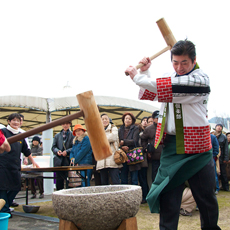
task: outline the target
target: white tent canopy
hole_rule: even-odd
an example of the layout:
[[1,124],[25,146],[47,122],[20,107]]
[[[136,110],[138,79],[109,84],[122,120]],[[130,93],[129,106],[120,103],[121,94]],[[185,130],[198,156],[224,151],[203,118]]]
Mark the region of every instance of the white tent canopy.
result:
[[[6,125],[7,125],[7,117],[12,113],[16,112],[21,113],[24,117],[24,121],[21,129],[28,130],[37,127],[50,121],[55,120],[62,117],[66,115],[72,114],[75,112],[80,111],[79,105],[76,97],[48,98],[35,97],[27,96],[2,96],[0,99],[0,123]],[[95,96],[96,102],[99,108],[100,113],[107,113],[108,115],[118,127],[122,124],[121,118],[124,112],[132,112],[137,119],[136,123],[140,123],[141,119],[146,116],[151,116],[153,111],[158,110],[158,108],[145,103],[141,101],[133,100],[122,98],[113,97],[105,96]],[[72,121],[72,126],[78,123],[84,125],[83,117]],[[61,130],[61,125],[53,129],[55,134]]]

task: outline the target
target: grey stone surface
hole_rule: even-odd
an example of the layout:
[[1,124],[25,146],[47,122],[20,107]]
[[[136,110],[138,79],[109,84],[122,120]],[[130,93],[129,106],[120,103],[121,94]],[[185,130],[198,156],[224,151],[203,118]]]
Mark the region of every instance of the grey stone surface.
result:
[[136,215],[139,209],[142,198],[142,191],[140,186],[130,185],[112,185],[108,186],[97,186],[85,187],[57,191],[52,194],[53,207],[59,219],[62,219],[71,221],[81,230],[113,230],[119,226],[124,219],[127,219]]
[[[58,218],[54,218],[42,216],[41,215],[24,213],[17,212],[13,212],[13,218],[10,218],[9,221],[8,226],[8,230],[59,230],[59,220]],[[0,228],[1,230],[1,225]]]

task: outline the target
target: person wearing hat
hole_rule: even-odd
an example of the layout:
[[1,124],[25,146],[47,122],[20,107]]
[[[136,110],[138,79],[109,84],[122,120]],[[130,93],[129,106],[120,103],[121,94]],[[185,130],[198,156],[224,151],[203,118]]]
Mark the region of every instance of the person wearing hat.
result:
[[215,129],[215,136],[217,137],[219,144],[221,153],[219,158],[220,170],[220,178],[222,186],[221,190],[228,191],[229,191],[229,186],[226,169],[227,163],[229,159],[228,148],[228,144],[226,136],[222,133],[223,127],[223,125],[221,124],[216,124]]
[[[92,165],[92,150],[89,138],[85,128],[80,124],[76,124],[78,125],[75,125],[73,130],[73,134],[75,137],[73,140],[73,145],[72,149],[70,153],[70,159],[74,158],[75,162],[75,164],[80,165]],[[90,182],[92,175],[92,169],[88,169],[87,172],[87,185],[90,186]],[[86,178],[85,171],[81,171],[81,175]],[[85,187],[85,183],[84,180],[82,183],[82,187]]]
[[[53,143],[52,148],[51,148],[54,154],[54,167],[59,166],[69,166],[70,164],[70,160],[69,155],[72,149],[73,141],[74,137],[70,129],[71,122],[64,122],[66,123],[62,124],[62,129],[60,133],[57,133],[53,139]],[[68,175],[68,172],[63,172],[59,171],[61,172],[56,172],[56,178],[57,176],[56,183],[56,189],[59,190],[64,188],[64,179],[65,181]]]
[[[43,149],[40,145],[40,137],[38,136],[34,136],[32,139],[31,152],[32,156],[42,156],[43,154]],[[43,179],[41,178],[36,178],[36,182],[38,186],[40,195],[39,197],[40,199],[44,198]],[[36,198],[36,191],[35,184],[35,180],[34,178],[30,178],[31,192],[33,194],[31,198],[32,199]],[[29,159],[29,164],[31,164],[30,160]]]
[[[157,110],[153,112],[152,117],[153,117],[153,119],[158,119],[159,118],[159,110]],[[156,124],[157,122],[155,122]],[[157,120],[157,121],[159,121]],[[156,120],[155,120],[156,121]]]

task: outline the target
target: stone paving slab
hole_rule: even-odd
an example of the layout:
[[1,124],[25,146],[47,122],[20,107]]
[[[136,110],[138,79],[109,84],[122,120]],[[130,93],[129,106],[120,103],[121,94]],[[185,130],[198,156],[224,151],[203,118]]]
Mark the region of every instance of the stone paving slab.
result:
[[[9,218],[8,230],[58,230],[59,228],[59,219],[46,216],[42,216],[40,215],[21,212],[14,211],[13,213],[12,211],[13,218]],[[29,198],[28,200],[29,204],[33,203],[51,201],[52,199],[52,195],[45,195],[44,199],[40,199],[39,200],[38,195],[36,199],[30,199],[31,195],[31,193],[29,193]],[[15,199],[15,202],[21,205],[25,204],[25,198],[21,198],[19,199]],[[25,196],[25,191],[20,191],[18,195],[15,197],[21,197]]]
[[17,212],[13,212],[13,217],[9,219],[8,230],[32,230],[58,230],[59,228],[59,220],[58,218],[54,218],[33,214]]
[[[37,198],[33,199],[31,199],[32,194],[31,193],[29,190],[28,201],[29,204],[33,203],[42,202],[51,201],[52,199],[52,194],[46,195],[45,194],[43,199],[39,199],[39,195],[38,193]],[[20,205],[25,205],[26,203],[26,198],[25,200],[26,192],[24,191],[20,191],[17,195],[15,201],[17,203]]]

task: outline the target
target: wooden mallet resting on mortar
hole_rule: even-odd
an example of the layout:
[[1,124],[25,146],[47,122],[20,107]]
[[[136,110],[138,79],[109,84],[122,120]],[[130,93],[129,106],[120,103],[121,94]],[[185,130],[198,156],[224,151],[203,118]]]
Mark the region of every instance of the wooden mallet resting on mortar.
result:
[[4,206],[6,202],[4,199],[0,199],[0,212],[1,210]]
[[66,116],[46,124],[14,136],[7,139],[10,144],[18,141],[25,138],[46,130],[62,124],[69,121],[76,119],[80,117],[84,117],[86,127],[89,137],[92,148],[96,161],[104,159],[112,155],[112,151],[104,130],[103,124],[102,124],[98,108],[92,91],[88,91],[77,95],[77,97],[81,111],[71,115]]
[[[150,57],[149,57],[151,61],[152,60],[169,50],[171,50],[171,49],[177,41],[176,40],[171,31],[164,18],[161,18],[156,22],[166,42],[167,46],[168,47],[166,47],[157,53]],[[145,65],[141,63],[137,65],[136,68],[137,69],[138,69]],[[127,72],[124,73],[128,76],[130,74]]]

